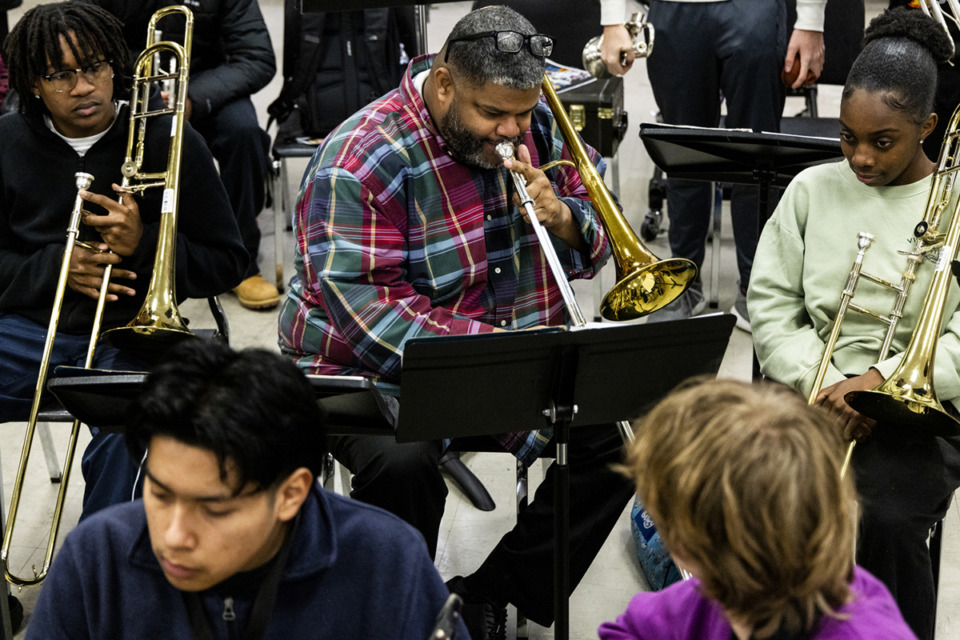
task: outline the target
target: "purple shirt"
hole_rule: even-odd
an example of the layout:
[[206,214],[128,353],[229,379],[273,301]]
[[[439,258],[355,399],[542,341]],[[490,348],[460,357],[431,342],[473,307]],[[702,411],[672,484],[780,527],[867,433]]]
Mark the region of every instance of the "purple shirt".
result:
[[[699,593],[699,581],[692,579],[678,582],[661,591],[637,594],[631,601],[626,611],[614,622],[603,623],[598,630],[600,640],[666,640],[671,639],[730,640],[732,629],[718,603]],[[846,620],[824,617],[819,627],[810,640],[916,640],[916,636],[909,629],[886,587],[865,570],[857,567],[851,589],[854,595],[854,600],[840,608],[839,612],[848,615]]]

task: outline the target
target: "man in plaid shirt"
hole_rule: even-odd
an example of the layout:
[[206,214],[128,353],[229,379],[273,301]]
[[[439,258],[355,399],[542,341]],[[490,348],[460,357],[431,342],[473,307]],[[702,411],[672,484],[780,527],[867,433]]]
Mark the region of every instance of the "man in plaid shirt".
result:
[[[540,101],[540,87],[552,42],[516,12],[500,6],[474,11],[457,23],[439,55],[414,58],[399,88],[361,110],[330,134],[314,156],[303,180],[297,208],[297,273],[280,314],[280,347],[308,373],[373,376],[386,390],[397,389],[404,341],[415,337],[487,333],[565,324],[565,307],[535,235],[517,205],[507,167],[524,175],[538,218],[545,227],[569,278],[593,277],[609,256],[608,242],[576,171],[564,165],[544,173],[535,167],[569,155],[548,107]],[[552,624],[552,466],[537,497],[475,574],[448,583],[465,598],[465,620],[474,638],[503,637],[507,602],[541,625]],[[352,496],[395,512],[420,530],[434,554],[447,490],[437,464],[443,448],[439,441],[399,445],[392,437],[342,437],[333,446],[334,455],[354,473]],[[573,429],[571,436],[571,585],[577,585],[632,494],[631,484],[607,467],[620,459],[621,438],[611,425]],[[526,463],[536,459],[552,436],[549,430],[501,435],[499,442]],[[503,140],[518,146],[517,160],[504,163],[494,149]],[[603,160],[591,149],[591,159],[602,172]]]

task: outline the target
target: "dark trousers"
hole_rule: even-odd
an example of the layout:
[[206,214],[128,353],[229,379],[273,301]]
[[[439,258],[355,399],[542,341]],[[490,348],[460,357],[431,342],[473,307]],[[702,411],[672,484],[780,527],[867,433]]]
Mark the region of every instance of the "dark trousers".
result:
[[[439,443],[398,444],[391,438],[367,437],[338,438],[333,450],[336,457],[354,473],[352,496],[389,510],[415,526],[423,533],[430,550],[434,555],[447,489],[437,466],[441,451]],[[531,620],[546,627],[553,623],[554,615],[553,590],[553,500],[556,472],[556,464],[550,466],[532,501],[519,517],[516,526],[502,538],[476,572],[465,579],[470,594],[480,594],[496,602],[513,604]],[[570,576],[571,590],[577,586],[634,493],[632,481],[610,468],[611,464],[622,461],[622,439],[613,426],[572,428],[569,448],[570,486]]]
[[[39,371],[47,328],[18,315],[2,315],[0,319],[0,422],[28,420]],[[132,499],[138,466],[129,459],[122,434],[102,433],[92,426],[93,438],[83,453],[81,467],[85,483],[81,520],[102,508]],[[49,371],[60,365],[83,366],[90,336],[57,334]],[[150,364],[133,354],[122,352],[101,342],[95,353],[94,367],[109,370],[147,370]]]
[[[655,99],[665,123],[717,128],[720,121],[722,98],[726,103],[727,113],[725,127],[778,132],[784,96],[779,77],[786,51],[786,12],[783,0],[729,0],[725,2],[687,3],[652,0],[647,20],[656,28],[656,53],[647,60],[647,68]],[[669,227],[668,238],[673,256],[689,259],[702,266],[708,228],[712,212],[712,183],[670,179],[667,188]],[[758,238],[757,188],[740,184],[734,187],[731,198],[731,215],[736,245],[740,286],[746,290]]]
[[241,98],[225,105],[220,109],[206,117],[191,121],[191,125],[204,137],[219,166],[219,173],[235,214],[242,239],[251,259],[245,278],[259,273],[258,261],[260,233],[256,218],[264,206],[266,181],[269,169],[269,136],[260,128],[254,106],[249,98]]
[[926,541],[930,528],[945,516],[954,491],[960,484],[960,441],[911,434],[891,425],[882,425],[870,440],[855,447],[853,461],[854,472],[861,503],[861,518],[857,548],[857,563],[881,580],[891,592],[908,624],[920,640],[930,640],[935,636],[935,597],[931,561]]

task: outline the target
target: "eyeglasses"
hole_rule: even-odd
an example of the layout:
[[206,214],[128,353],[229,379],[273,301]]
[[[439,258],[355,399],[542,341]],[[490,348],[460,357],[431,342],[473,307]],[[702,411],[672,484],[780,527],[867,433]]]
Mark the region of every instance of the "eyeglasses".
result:
[[493,38],[497,50],[506,53],[519,53],[525,44],[533,55],[543,58],[548,56],[553,52],[554,40],[549,36],[542,34],[527,35],[514,31],[504,30],[506,31],[492,31],[455,38],[448,41],[444,62],[448,62],[451,45],[458,42],[473,41],[486,38]]
[[91,63],[81,68],[60,70],[50,74],[41,74],[42,78],[51,84],[52,88],[58,93],[68,92],[74,89],[78,80],[78,76],[81,72],[89,83],[97,83],[113,77],[112,60],[100,60]]

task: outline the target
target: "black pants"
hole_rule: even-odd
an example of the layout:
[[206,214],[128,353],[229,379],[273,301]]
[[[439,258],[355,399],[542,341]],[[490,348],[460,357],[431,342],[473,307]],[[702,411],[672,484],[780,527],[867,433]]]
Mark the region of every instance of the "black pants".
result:
[[926,541],[930,528],[945,516],[953,493],[960,484],[960,442],[908,433],[892,425],[881,425],[871,439],[855,447],[853,464],[862,510],[857,552],[857,563],[881,580],[892,593],[906,621],[920,640],[933,639],[935,626],[935,597],[931,561]]
[[[647,69],[656,102],[664,122],[670,124],[717,127],[720,121],[722,99],[726,101],[727,113],[725,124],[726,128],[746,128],[768,132],[778,132],[784,97],[779,75],[786,52],[786,10],[782,0],[730,0],[726,2],[677,2],[651,0],[648,20],[656,28],[656,52],[647,60]],[[668,238],[673,256],[690,259],[702,268],[706,239],[712,212],[713,185],[707,182],[669,179],[667,192],[669,225]],[[746,290],[758,239],[758,220],[757,187],[737,185],[731,194],[731,216],[735,241],[740,286]]]
[[[351,493],[353,497],[389,510],[413,525],[423,534],[432,556],[435,552],[447,489],[437,464],[441,453],[440,444],[435,442],[400,444],[387,437],[341,437],[333,445],[334,456],[355,474]],[[556,470],[554,463],[548,470],[532,501],[519,517],[516,526],[502,538],[476,572],[465,579],[468,592],[483,595],[496,602],[513,604],[531,620],[546,627],[552,624],[554,616],[553,589],[553,499]],[[570,476],[570,575],[571,591],[580,582],[634,492],[632,481],[611,469],[609,465],[622,461],[622,440],[616,428],[609,426],[572,428],[568,453]]]
[[256,220],[265,203],[265,183],[269,168],[269,136],[260,128],[254,106],[249,98],[241,98],[227,104],[207,117],[191,121],[191,125],[204,137],[219,166],[220,177],[230,200],[244,245],[250,256],[250,263],[244,278],[259,274],[258,260],[260,237],[260,231]]

